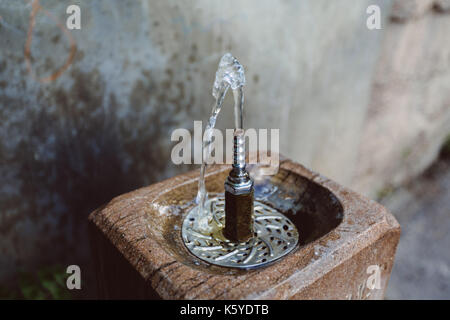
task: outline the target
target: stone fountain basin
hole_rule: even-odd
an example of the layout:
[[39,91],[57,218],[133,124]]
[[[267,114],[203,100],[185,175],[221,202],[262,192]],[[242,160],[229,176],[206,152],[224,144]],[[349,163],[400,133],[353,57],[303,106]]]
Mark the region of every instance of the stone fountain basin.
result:
[[[181,225],[186,214],[194,205],[198,180],[198,170],[120,196],[91,214],[93,244],[100,290],[103,297],[110,298],[217,299],[349,299],[382,298],[389,278],[400,233],[400,228],[394,217],[383,207],[290,160],[284,160],[276,175],[255,180],[255,197],[285,214],[296,226],[299,232],[299,245],[285,257],[267,266],[252,270],[241,270],[210,265],[191,255],[181,240]],[[209,169],[206,184],[209,193],[224,193],[224,179],[230,170],[230,166],[214,166]],[[374,289],[366,284],[373,271],[374,265],[379,271],[379,281]]]

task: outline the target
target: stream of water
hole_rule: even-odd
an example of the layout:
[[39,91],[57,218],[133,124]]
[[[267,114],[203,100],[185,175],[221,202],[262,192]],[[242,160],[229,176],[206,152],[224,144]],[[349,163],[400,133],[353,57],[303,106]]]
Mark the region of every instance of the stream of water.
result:
[[245,78],[244,69],[237,59],[233,57],[230,53],[226,53],[221,59],[217,70],[213,87],[212,94],[216,100],[213,106],[211,115],[205,129],[202,146],[202,154],[203,158],[200,170],[200,175],[196,200],[198,208],[197,228],[208,233],[209,223],[212,218],[211,213],[205,210],[205,202],[208,197],[205,185],[205,177],[208,161],[211,154],[211,150],[213,131],[216,123],[217,117],[221,110],[226,93],[231,87],[234,98],[235,129],[242,129],[243,125],[243,104],[244,100],[243,87],[245,84]]

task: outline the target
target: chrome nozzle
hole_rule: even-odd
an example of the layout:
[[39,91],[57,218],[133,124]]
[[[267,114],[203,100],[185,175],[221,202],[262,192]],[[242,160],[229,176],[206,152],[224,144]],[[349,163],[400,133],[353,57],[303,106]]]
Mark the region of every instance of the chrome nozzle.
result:
[[245,139],[243,129],[237,129],[234,135],[234,153],[232,169],[229,174],[225,182],[225,225],[224,234],[229,240],[239,242],[246,241],[253,236],[253,203],[254,199],[253,182],[245,168],[246,167],[245,158]]

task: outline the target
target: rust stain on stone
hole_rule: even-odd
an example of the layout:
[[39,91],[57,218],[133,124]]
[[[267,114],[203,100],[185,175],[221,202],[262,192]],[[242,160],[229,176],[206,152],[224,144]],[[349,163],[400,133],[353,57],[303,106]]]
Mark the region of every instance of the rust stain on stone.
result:
[[[28,72],[35,79],[42,83],[48,83],[53,81],[60,77],[72,63],[76,52],[76,45],[74,40],[72,36],[68,31],[51,13],[46,10],[40,5],[39,0],[32,0],[32,10],[30,16],[26,42],[24,52],[24,54]],[[49,76],[40,78],[34,73],[31,60],[32,60],[31,47],[33,32],[35,25],[35,18],[39,11],[41,11],[49,18],[54,21],[58,28],[67,36],[70,46],[70,50],[69,55],[67,59],[63,65]]]

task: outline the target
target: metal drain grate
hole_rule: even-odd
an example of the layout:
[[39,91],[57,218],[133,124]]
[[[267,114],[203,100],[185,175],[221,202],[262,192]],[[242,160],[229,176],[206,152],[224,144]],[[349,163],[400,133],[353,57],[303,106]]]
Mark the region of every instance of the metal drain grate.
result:
[[294,249],[298,242],[298,232],[294,224],[286,217],[276,210],[264,204],[257,201],[254,202],[254,237],[245,243],[234,243],[224,238],[222,231],[225,221],[225,214],[224,209],[225,203],[223,195],[206,200],[205,209],[209,211],[210,217],[208,220],[208,228],[210,232],[206,233],[199,230],[196,220],[198,217],[198,207],[192,208],[188,213],[182,225],[182,237],[185,244],[191,253],[200,259],[212,264],[228,267],[243,268],[254,268],[259,267],[274,261],[284,256]]

